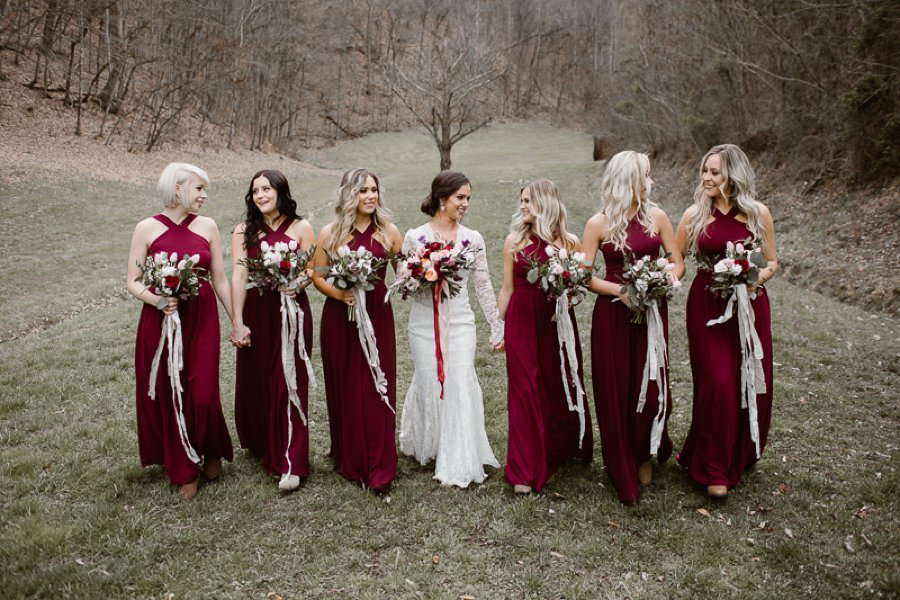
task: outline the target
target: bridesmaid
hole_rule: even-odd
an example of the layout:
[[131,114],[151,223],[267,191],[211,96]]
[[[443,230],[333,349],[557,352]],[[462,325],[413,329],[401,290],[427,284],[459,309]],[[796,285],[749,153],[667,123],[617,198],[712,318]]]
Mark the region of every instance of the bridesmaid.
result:
[[[629,318],[629,302],[621,279],[627,255],[659,257],[661,246],[674,266],[673,276],[679,279],[684,272],[684,265],[669,217],[649,197],[652,184],[648,155],[625,150],[612,157],[606,167],[601,184],[602,210],[588,221],[583,238],[586,263],[593,265],[599,248],[602,254],[606,270],[605,279],[593,278],[590,289],[599,295],[594,307],[591,334],[592,358],[592,378],[604,466],[615,486],[621,503],[630,504],[639,500],[639,484],[648,486],[652,479],[651,448],[651,431],[659,409],[659,390],[655,381],[649,381],[646,391],[646,402],[641,412],[637,411],[648,348],[647,324],[633,324]],[[666,406],[657,457],[659,463],[665,462],[672,453],[672,443],[664,426],[672,407],[669,401]],[[664,338],[668,341],[666,305],[660,305]],[[666,380],[668,382],[668,366],[664,365]],[[667,387],[664,392],[669,400],[671,396]]]
[[683,448],[676,458],[696,482],[706,486],[711,497],[725,497],[730,489],[738,484],[744,471],[754,465],[758,458],[756,442],[751,437],[750,410],[742,407],[741,346],[737,316],[721,324],[707,326],[707,322],[723,315],[727,301],[707,289],[712,277],[710,267],[724,255],[727,242],[741,242],[749,238],[758,245],[768,261],[768,267],[761,269],[758,281],[748,287],[748,292],[757,294],[751,303],[755,317],[755,328],[763,351],[762,368],[766,390],[754,396],[757,409],[759,454],[765,446],[772,410],[772,343],[768,294],[763,285],[776,274],[777,264],[773,219],[767,207],[756,199],[755,175],[745,154],[735,145],[726,144],[712,147],[700,162],[700,181],[694,193],[694,204],[686,210],[678,226],[676,240],[683,253],[693,253],[700,263],[687,300],[687,329],[693,380],[693,405],[691,426]]
[[[215,296],[219,299],[231,319],[232,313],[229,282],[224,269],[220,234],[214,221],[197,214],[208,198],[206,189],[210,182],[205,171],[191,164],[171,163],[162,172],[156,189],[164,205],[163,212],[138,222],[133,234],[129,254],[126,286],[129,292],[144,303],[138,326],[135,353],[137,425],[141,465],[163,464],[173,485],[179,486],[178,495],[187,500],[195,497],[199,488],[200,456],[204,459],[202,472],[209,481],[220,475],[222,459],[232,460],[233,451],[219,396],[219,359],[220,355],[219,318]],[[207,270],[212,282],[202,281],[199,295],[188,300],[166,299],[140,284],[141,268],[146,258],[160,252],[200,255],[199,266]],[[164,316],[177,313],[181,321],[184,364],[180,379],[183,388],[181,415],[176,407],[171,388],[166,364],[167,350],[163,352],[155,385],[156,400],[149,395],[151,365],[159,343]],[[187,439],[182,440],[178,420],[183,421]]]
[[[315,243],[315,234],[309,222],[298,215],[296,201],[292,198],[287,178],[278,170],[262,170],[254,175],[245,197],[246,213],[244,221],[235,228],[231,244],[233,260],[232,302],[235,313],[234,326],[231,337],[237,347],[235,393],[235,418],[240,444],[254,454],[269,474],[280,477],[279,488],[285,491],[297,490],[302,478],[309,477],[309,431],[297,408],[290,403],[281,350],[281,295],[293,298],[303,314],[302,342],[307,356],[311,353],[313,324],[309,302],[304,288],[311,282],[308,278],[295,287],[272,291],[247,290],[248,271],[242,260],[259,257],[261,243],[296,242],[301,250],[308,251]],[[308,374],[298,349],[293,350],[295,371],[294,382],[303,413],[308,414]]]
[[[327,297],[321,319],[321,347],[331,439],[331,454],[337,472],[349,480],[359,482],[365,487],[377,491],[385,491],[395,477],[398,457],[395,442],[395,414],[382,400],[377,390],[359,338],[356,322],[348,321],[348,307],[354,304],[353,294],[330,285],[325,278],[329,258],[337,255],[339,247],[346,245],[352,250],[363,247],[371,251],[376,258],[383,259],[401,250],[402,236],[398,228],[392,223],[382,201],[378,178],[366,169],[356,168],[343,174],[338,192],[334,220],[319,232],[315,257],[314,286]],[[396,408],[395,338],[393,313],[390,303],[385,301],[385,266],[381,270],[374,290],[366,293],[366,310],[373,325],[381,368],[388,382],[388,398],[392,408]]]
[[[575,252],[581,247],[578,238],[566,230],[566,211],[555,184],[548,180],[537,180],[525,186],[520,193],[519,211],[514,215],[510,234],[504,242],[504,275],[498,303],[501,316],[505,321],[505,335],[508,383],[509,433],[505,480],[514,486],[514,492],[525,494],[542,490],[562,462],[578,457],[586,463],[591,462],[593,439],[588,406],[584,405],[584,437],[579,441],[580,424],[579,413],[569,410],[564,385],[569,385],[571,396],[575,397],[576,387],[569,374],[572,365],[567,365],[566,372],[561,371],[556,325],[553,321],[554,305],[539,286],[528,282],[529,259],[547,261],[546,249],[549,245]],[[575,343],[578,362],[574,367],[580,380],[582,376],[582,359],[574,311],[569,311],[575,330]]]

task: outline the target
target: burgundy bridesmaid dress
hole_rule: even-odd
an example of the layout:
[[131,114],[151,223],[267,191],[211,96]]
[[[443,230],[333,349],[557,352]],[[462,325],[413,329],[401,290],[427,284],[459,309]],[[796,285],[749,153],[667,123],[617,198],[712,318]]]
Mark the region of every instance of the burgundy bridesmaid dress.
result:
[[[636,411],[639,398],[647,352],[647,324],[633,324],[629,318],[630,310],[621,302],[608,295],[599,295],[594,306],[591,332],[593,389],[604,467],[615,485],[620,502],[631,504],[639,499],[638,467],[650,459],[650,436],[653,423],[659,408],[657,383],[652,380],[648,382],[645,404],[641,413]],[[648,255],[654,259],[659,256],[661,241],[658,234],[649,235],[636,218],[627,225],[627,252],[638,258]],[[604,243],[601,247],[606,269],[604,280],[620,283],[626,255],[609,243]],[[665,426],[656,458],[661,463],[667,461],[672,452],[672,444]],[[667,307],[664,301],[659,308],[664,327],[664,334],[668,343]],[[666,420],[672,409],[669,402],[666,413]]]
[[[744,471],[754,465],[757,459],[754,443],[751,439],[747,409],[741,409],[740,386],[741,356],[737,316],[722,324],[707,327],[707,321],[721,317],[728,301],[706,289],[712,279],[710,270],[699,269],[690,289],[687,304],[687,327],[693,382],[692,422],[683,449],[676,458],[698,484],[732,486],[738,485]],[[767,292],[763,287],[752,302],[755,314],[755,327],[765,353],[762,362],[767,392],[757,395],[758,417],[761,452],[765,445],[771,417],[773,388],[771,320]],[[698,242],[698,251],[714,262],[723,257],[727,241],[738,242],[751,237],[748,228],[736,218],[739,210],[735,207],[727,215],[713,209],[714,219]]]
[[[295,406],[290,406],[291,445],[288,450],[288,391],[281,358],[281,294],[277,291],[265,290],[261,296],[258,289],[248,289],[243,312],[243,321],[251,331],[251,346],[237,349],[235,392],[235,420],[241,447],[249,449],[259,460],[268,473],[277,476],[288,472],[287,452],[290,459],[290,474],[305,477],[309,477],[309,432]],[[311,309],[306,292],[302,291],[294,298],[304,315],[302,336],[307,355],[311,355],[313,328]],[[308,414],[308,375],[306,367],[295,347],[294,354],[297,392],[304,414]],[[293,221],[285,220],[275,231],[265,225],[265,234],[260,240],[272,245],[278,242],[288,243],[293,240],[285,233]],[[258,245],[247,250],[250,258],[256,258],[261,251]]]
[[[342,302],[328,297],[325,302],[321,319],[320,338],[330,430],[332,438],[331,453],[337,472],[349,480],[359,482],[367,488],[379,490],[388,486],[395,477],[398,459],[395,441],[395,414],[384,402],[378,393],[361,345],[356,322],[348,321],[348,306]],[[392,407],[396,410],[396,369],[394,321],[391,304],[385,302],[386,288],[384,281],[386,266],[381,269],[374,291],[366,292],[366,310],[373,325],[381,368],[388,382],[388,398]],[[380,259],[387,258],[387,250],[373,237],[374,223],[363,232],[355,230],[349,248],[353,250],[363,246]]]
[[[507,362],[509,429],[505,479],[509,484],[530,486],[534,491],[540,491],[562,463],[577,457],[586,463],[592,460],[593,439],[589,408],[585,397],[585,434],[579,449],[579,418],[577,413],[568,409],[564,385],[569,385],[573,403],[575,399],[575,386],[568,376],[568,364],[565,373],[561,372],[556,323],[552,321],[555,305],[538,285],[529,283],[526,277],[530,266],[523,253],[542,261],[548,260],[544,250],[548,243],[533,235],[527,247],[516,255],[514,271],[514,290],[510,298],[504,323]],[[569,311],[575,330],[578,377],[582,379],[582,357],[574,311]]]
[[[219,387],[220,330],[218,308],[214,292],[209,282],[203,281],[198,296],[178,303],[178,312],[182,326],[184,366],[181,375],[183,410],[190,444],[199,456],[207,460],[221,459],[232,460],[233,450],[220,402]],[[148,392],[151,366],[160,338],[164,314],[155,307],[144,304],[138,325],[135,352],[137,428],[141,465],[163,464],[173,485],[192,483],[199,475],[198,467],[189,459],[180,439],[174,402],[167,367],[168,348],[162,352],[156,384],[156,400],[151,399]],[[149,257],[161,252],[200,255],[199,267],[209,269],[211,260],[209,241],[188,228],[197,216],[191,214],[178,225],[162,214],[153,216],[169,229],[153,241],[148,251]]]

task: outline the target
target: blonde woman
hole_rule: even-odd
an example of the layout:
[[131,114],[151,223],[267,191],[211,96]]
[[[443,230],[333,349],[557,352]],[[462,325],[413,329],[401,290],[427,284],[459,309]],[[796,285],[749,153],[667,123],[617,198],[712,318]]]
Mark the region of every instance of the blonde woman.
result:
[[[198,492],[201,470],[208,480],[219,477],[222,459],[232,460],[232,444],[222,411],[219,390],[220,333],[217,296],[229,317],[233,317],[229,282],[225,272],[221,238],[215,221],[197,214],[207,201],[208,176],[204,170],[186,163],[171,163],[165,168],[158,181],[157,192],[164,205],[162,212],[140,221],[134,229],[128,261],[127,290],[144,303],[137,331],[135,362],[138,443],[142,465],[162,464],[181,498],[192,499]],[[140,283],[141,268],[147,257],[162,253],[199,254],[199,266],[209,273],[209,281],[201,281],[199,294],[186,300],[167,299]],[[181,325],[181,353],[184,365],[179,375],[170,380],[167,357],[171,347],[160,355],[155,383],[150,381],[159,344],[164,315],[178,314]],[[180,382],[180,401],[171,384],[172,380]],[[155,390],[155,399],[148,393],[152,384]]]
[[[668,382],[667,360],[662,362],[663,377],[648,381],[641,405],[641,393],[648,350],[648,317],[639,324],[631,322],[628,296],[623,292],[622,273],[628,266],[629,258],[638,259],[648,255],[655,260],[663,252],[674,265],[673,278],[681,278],[685,269],[669,217],[649,197],[653,183],[648,155],[626,150],[613,156],[606,166],[600,188],[602,210],[588,221],[583,238],[586,263],[594,264],[598,249],[604,258],[605,277],[592,279],[591,290],[598,294],[593,313],[591,335],[592,357],[592,379],[604,467],[614,484],[621,502],[631,504],[640,499],[639,484],[648,485],[652,478],[651,453],[662,463],[671,455],[672,445],[665,426],[671,406],[668,384],[658,389],[658,382]],[[663,301],[658,308],[661,318],[663,340],[668,340],[666,305]],[[658,440],[651,442],[654,423],[658,423]]]
[[374,382],[359,336],[356,322],[348,321],[347,307],[355,304],[353,293],[327,283],[323,270],[343,245],[353,250],[364,247],[380,260],[401,250],[403,238],[398,228],[391,222],[382,201],[378,178],[366,169],[357,168],[347,171],[341,179],[333,221],[320,231],[314,258],[316,268],[313,280],[315,287],[327,297],[322,313],[320,338],[331,439],[331,453],[336,471],[349,480],[361,483],[366,488],[381,491],[386,490],[396,475],[397,455],[395,440],[396,375],[394,319],[390,303],[385,302],[386,288],[384,282],[386,267],[382,267],[374,290],[366,292],[366,312],[373,326],[380,367],[387,381],[387,395],[390,407],[383,402]]
[[[767,207],[756,199],[755,175],[745,154],[736,145],[724,144],[711,148],[700,162],[700,181],[694,193],[694,204],[686,210],[678,226],[676,238],[682,252],[695,255],[699,268],[690,290],[687,303],[687,327],[693,382],[692,422],[685,444],[677,459],[697,483],[707,486],[707,493],[713,497],[726,497],[729,489],[738,484],[744,471],[756,462],[765,446],[772,410],[772,343],[768,294],[763,285],[776,274],[777,264],[773,219]],[[759,280],[748,286],[749,309],[724,322],[713,324],[725,312],[728,301],[708,289],[712,276],[711,266],[723,257],[728,243],[738,243],[747,240],[760,247],[769,264],[759,272]],[[739,318],[746,322],[753,317],[746,332],[753,349],[762,353],[762,360],[743,355],[744,337],[739,326]],[[755,372],[762,372],[758,381]]]
[[[579,238],[566,230],[566,212],[556,185],[548,180],[536,180],[520,190],[519,210],[514,215],[511,231],[504,244],[504,275],[498,303],[501,316],[505,321],[505,335],[508,383],[509,433],[505,480],[513,485],[514,493],[539,492],[563,462],[576,457],[589,463],[592,456],[592,431],[588,408],[584,406],[584,437],[580,439],[581,418],[577,412],[569,410],[565,386],[569,386],[569,396],[574,397],[577,385],[570,375],[573,369],[581,380],[581,351],[576,327],[574,337],[578,364],[561,369],[557,325],[553,320],[556,308],[540,287],[527,281],[531,260],[546,261],[548,245],[571,252],[580,250]],[[574,312],[569,314],[574,326]]]

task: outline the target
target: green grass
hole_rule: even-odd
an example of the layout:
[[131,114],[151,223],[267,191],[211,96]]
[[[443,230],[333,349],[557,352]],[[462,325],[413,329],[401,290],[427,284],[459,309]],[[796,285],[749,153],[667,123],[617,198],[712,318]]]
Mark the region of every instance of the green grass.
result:
[[[241,450],[218,483],[203,486],[195,502],[178,501],[162,469],[139,467],[134,420],[133,343],[140,304],[121,294],[129,235],[134,223],[155,210],[151,181],[142,189],[101,181],[82,183],[43,181],[0,190],[4,219],[0,241],[0,330],[11,332],[0,347],[0,586],[6,598],[168,597],[265,598],[271,591],[286,597],[381,598],[385,597],[492,598],[897,597],[900,592],[898,525],[898,330],[894,319],[847,306],[779,280],[771,284],[775,347],[775,411],[768,449],[757,467],[725,502],[712,502],[673,464],[664,465],[637,507],[622,507],[602,470],[598,444],[592,467],[566,466],[540,496],[514,497],[495,470],[484,485],[465,490],[440,488],[430,469],[403,457],[389,502],[351,485],[330,470],[323,391],[311,393],[312,477],[296,494],[284,495]],[[537,125],[505,125],[473,135],[454,150],[454,166],[472,177],[475,195],[466,222],[486,235],[494,282],[500,283],[500,246],[522,180],[547,175],[561,186],[577,234],[593,210],[597,166],[590,161],[590,137]],[[437,167],[431,140],[415,132],[372,136],[325,152],[316,160],[329,171],[289,172],[295,195],[318,229],[328,220],[331,193],[343,168],[366,164],[381,175],[401,231],[422,223],[417,207]],[[484,335],[476,361],[484,390],[488,435],[501,463],[507,446],[504,356],[490,353]],[[690,379],[681,298],[672,306],[671,357],[676,407],[669,426],[676,446],[683,440],[690,422]],[[215,182],[208,212],[226,233],[240,217],[244,182],[236,174],[234,182]],[[670,189],[674,175],[654,172],[656,197],[676,218],[691,191]],[[397,301],[400,399],[412,374],[404,334],[408,305]],[[225,417],[233,424],[233,351],[224,346],[221,385]],[[589,332],[590,305],[578,309],[584,342]],[[323,301],[311,295],[316,321]]]

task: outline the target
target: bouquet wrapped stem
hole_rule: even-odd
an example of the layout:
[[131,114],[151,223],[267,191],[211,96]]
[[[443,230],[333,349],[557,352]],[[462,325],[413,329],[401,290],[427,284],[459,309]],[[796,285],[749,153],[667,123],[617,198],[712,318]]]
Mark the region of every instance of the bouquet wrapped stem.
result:
[[[139,265],[143,274],[137,279],[157,294],[167,303],[169,298],[177,298],[187,300],[198,295],[202,280],[206,278],[205,270],[196,266],[199,261],[199,255],[184,255],[179,259],[177,253],[160,252],[153,256],[148,256],[144,265]],[[180,379],[180,374],[184,364],[183,356],[182,325],[178,311],[163,316],[160,339],[151,366],[148,395],[152,400],[156,400],[156,384],[163,351],[168,348],[167,367],[180,441],[189,459],[196,464],[200,464],[200,457],[190,443],[184,414],[182,397],[183,389]]]
[[375,283],[378,279],[378,270],[384,266],[385,260],[375,258],[371,251],[362,246],[353,251],[347,246],[338,247],[337,256],[332,257],[327,267],[321,268],[328,283],[338,289],[351,292],[355,303],[348,307],[348,321],[356,321],[360,343],[370,369],[376,389],[381,399],[391,411],[395,412],[389,401],[387,380],[381,368],[373,325],[366,309],[366,292],[375,290]]
[[[569,411],[579,413],[579,448],[581,448],[586,427],[584,405],[585,394],[578,373],[575,330],[568,310],[582,301],[586,294],[588,284],[592,276],[592,269],[585,267],[585,254],[580,252],[570,253],[567,249],[549,245],[544,249],[548,259],[542,262],[533,256],[525,256],[531,267],[527,274],[527,279],[530,283],[539,285],[547,294],[549,300],[556,304],[552,319],[556,324],[559,345],[560,367],[565,383],[564,387]],[[575,398],[573,402],[570,386],[575,388]]]
[[741,376],[741,408],[747,408],[751,438],[755,445],[756,457],[760,457],[761,447],[756,396],[767,391],[762,362],[764,355],[761,342],[755,328],[755,314],[747,286],[755,284],[759,279],[759,271],[768,265],[768,261],[762,253],[747,241],[735,243],[729,241],[726,246],[725,257],[716,262],[712,267],[712,282],[709,286],[710,290],[724,298],[728,299],[724,313],[721,317],[707,321],[708,328],[731,320],[736,306],[738,321],[739,338],[742,358],[740,370]]

